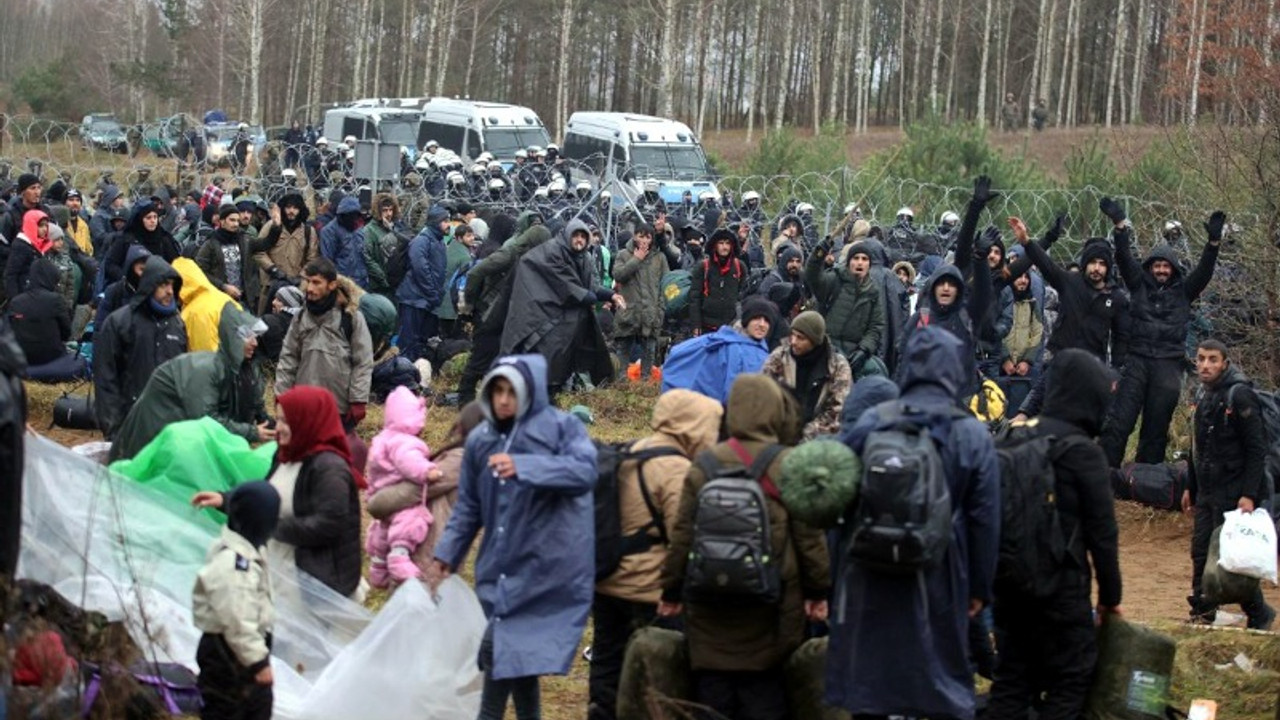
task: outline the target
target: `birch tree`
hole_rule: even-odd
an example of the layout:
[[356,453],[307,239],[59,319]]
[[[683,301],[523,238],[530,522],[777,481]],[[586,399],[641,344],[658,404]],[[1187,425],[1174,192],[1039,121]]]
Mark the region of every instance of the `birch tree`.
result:
[[986,8],[980,50],[981,57],[979,71],[979,81],[977,103],[977,125],[984,128],[987,122],[986,112],[987,79],[988,75],[994,0],[986,0]]
[[568,75],[568,65],[571,57],[570,52],[570,32],[572,27],[573,11],[573,0],[563,0],[560,26],[558,75],[556,105],[556,125],[558,137],[563,137],[568,117],[567,83]]

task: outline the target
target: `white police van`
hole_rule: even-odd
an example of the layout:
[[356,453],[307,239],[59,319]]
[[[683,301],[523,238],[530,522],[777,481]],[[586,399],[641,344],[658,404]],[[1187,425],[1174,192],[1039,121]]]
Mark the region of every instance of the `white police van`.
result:
[[[684,192],[689,191],[695,199],[707,191],[719,197],[714,174],[698,141],[688,126],[677,121],[641,114],[609,112],[575,112],[570,117],[564,137],[563,154],[569,159],[585,165],[603,186],[622,188],[631,198],[642,192],[645,180],[658,180],[661,197],[668,203],[679,203]],[[619,200],[615,191],[615,202]]]
[[445,150],[451,151],[467,162],[471,162],[482,153],[487,152],[506,167],[513,163],[517,151],[531,146],[546,147],[551,140],[542,121],[531,108],[502,103],[434,97],[422,107],[423,142],[434,140]]
[[416,109],[379,106],[373,106],[362,100],[353,104],[327,110],[324,116],[323,135],[333,143],[341,143],[347,136],[353,136],[358,140],[377,140],[383,143],[399,145],[407,151],[411,160],[426,141],[422,134],[421,112]]

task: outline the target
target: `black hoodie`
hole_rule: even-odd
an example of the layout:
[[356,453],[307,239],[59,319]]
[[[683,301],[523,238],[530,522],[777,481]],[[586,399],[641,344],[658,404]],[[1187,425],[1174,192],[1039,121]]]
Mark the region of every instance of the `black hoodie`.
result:
[[40,257],[31,266],[27,290],[14,297],[10,302],[6,313],[16,339],[31,366],[39,366],[53,361],[66,354],[65,344],[71,335],[70,312],[63,297],[57,290],[60,274],[56,266],[46,259]]
[[180,256],[180,247],[172,235],[159,224],[153,232],[146,231],[142,218],[150,211],[155,210],[162,218],[167,210],[150,202],[138,203],[132,212],[123,232],[114,239],[104,255],[104,276],[108,284],[118,281],[123,276],[128,248],[134,244],[139,245],[170,263]]
[[255,547],[263,547],[274,533],[278,523],[281,498],[275,487],[264,481],[253,481],[239,486],[226,495],[224,500],[226,509],[228,529],[239,534]]
[[[702,259],[694,265],[691,274],[691,298],[690,317],[695,329],[712,332],[724,325],[731,325],[737,316],[737,307],[742,283],[746,281],[747,267],[739,258],[739,246],[737,236],[730,231],[722,229],[714,232],[708,242]],[[731,241],[730,254],[722,260],[715,252],[715,244],[723,238]]]
[[[1186,356],[1185,340],[1191,317],[1191,306],[1204,290],[1212,278],[1219,251],[1218,244],[1206,243],[1196,268],[1184,278],[1180,259],[1172,247],[1163,243],[1155,247],[1140,267],[1132,254],[1129,231],[1122,229],[1115,232],[1116,262],[1130,294],[1131,320],[1131,345],[1134,354],[1152,358],[1182,358]],[[1156,260],[1165,260],[1173,266],[1172,277],[1164,284],[1159,283],[1149,270]]]
[[1066,349],[1053,357],[1042,415],[1033,423],[1038,433],[1052,435],[1060,439],[1075,436],[1084,439],[1064,448],[1054,461],[1055,495],[1063,536],[1067,538],[1072,564],[1062,575],[1053,607],[1062,607],[1063,602],[1075,601],[1074,609],[1088,611],[1091,588],[1090,560],[1098,581],[1098,604],[1113,608],[1121,603],[1122,589],[1118,553],[1118,530],[1115,518],[1109,466],[1104,452],[1093,440],[1100,432],[1111,400],[1113,375],[1100,360],[1084,350]]

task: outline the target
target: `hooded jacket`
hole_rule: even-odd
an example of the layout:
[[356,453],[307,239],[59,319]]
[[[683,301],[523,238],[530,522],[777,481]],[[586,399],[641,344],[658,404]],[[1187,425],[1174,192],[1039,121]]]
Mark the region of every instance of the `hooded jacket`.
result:
[[[823,533],[790,517],[785,505],[767,494],[771,546],[783,556],[780,564],[782,596],[778,604],[733,606],[686,603],[684,614],[692,670],[761,671],[777,669],[803,641],[805,627],[804,600],[825,600],[830,589],[829,560]],[[770,444],[793,445],[798,439],[799,407],[782,386],[761,374],[747,374],[735,381],[726,410],[728,431],[753,459]],[[694,524],[698,492],[711,480],[696,462],[688,470],[662,576],[663,601],[681,602],[689,556],[694,538]],[[744,463],[728,443],[720,443],[707,450],[725,468],[741,467]],[[770,478],[780,478],[782,463],[789,451],[783,450],[767,469]]]
[[819,346],[813,347],[812,353],[818,353],[816,364],[808,377],[809,387],[797,388],[797,359],[792,352],[789,341],[785,341],[770,353],[760,372],[777,380],[785,386],[794,390],[801,406],[804,423],[803,437],[806,441],[822,435],[834,435],[840,430],[843,404],[853,384],[853,375],[848,361],[845,356],[834,348],[832,341],[828,338]]
[[336,217],[325,225],[320,233],[320,254],[333,262],[337,268],[338,273],[351,278],[362,288],[368,288],[369,278],[365,261],[365,236],[363,228],[349,229],[343,226],[343,216],[358,216],[361,212],[359,200],[356,196],[344,196],[338,204]]
[[[718,402],[692,391],[678,389],[662,394],[655,404],[650,423],[653,434],[636,442],[631,448],[636,451],[657,448],[672,448],[680,453],[657,457],[644,462],[642,476],[639,462],[623,463],[618,472],[619,499],[621,511],[621,536],[627,537],[646,527],[655,520],[638,485],[642,480],[659,512],[669,539],[674,533],[685,479],[694,457],[716,443],[724,409]],[[669,549],[659,541],[646,551],[624,556],[614,574],[596,584],[596,593],[639,603],[656,604],[661,596],[661,570]],[[649,533],[656,537],[656,530]]]
[[1217,382],[1203,386],[1195,404],[1194,423],[1194,439],[1188,486],[1192,501],[1198,506],[1212,508],[1216,514],[1234,509],[1240,497],[1249,497],[1256,506],[1273,496],[1266,472],[1268,441],[1262,410],[1254,390],[1245,374],[1233,364],[1227,368]]
[[112,215],[112,205],[121,194],[120,188],[114,184],[105,186],[89,222],[89,231],[92,244],[96,251],[95,255],[105,252],[103,241],[113,230],[111,221]]
[[124,268],[124,274],[121,279],[113,283],[106,288],[100,300],[94,320],[95,328],[101,328],[110,314],[130,300],[136,292],[138,279],[129,270],[138,261],[144,261],[152,255],[146,248],[139,246],[131,246],[127,252]]
[[[965,380],[961,389],[966,395],[976,382],[977,373],[976,358],[976,348],[978,327],[974,319],[983,317],[985,308],[978,308],[982,301],[975,301],[973,289],[965,283],[960,270],[955,265],[942,265],[929,279],[921,293],[916,312],[911,317],[902,336],[902,345],[899,350],[899,359],[905,359],[905,349],[915,331],[926,327],[935,326],[946,330],[963,343],[960,358]],[[956,298],[948,307],[942,307],[935,302],[934,287],[944,278],[948,278],[958,286]],[[990,294],[989,279],[980,281],[987,289],[986,296]],[[898,371],[899,378],[903,377],[904,365],[900,364]],[[978,263],[982,267],[986,267],[984,263]]]
[[[365,240],[365,262],[369,275],[369,291],[392,296],[397,288],[390,287],[386,274],[384,258],[388,258],[395,247],[393,241],[398,233],[406,232],[401,219],[400,205],[391,193],[379,193],[372,198],[371,206],[372,219],[364,226]],[[384,202],[389,202],[393,212],[390,226],[384,225],[381,219],[380,209]]]
[[[333,308],[319,316],[305,307],[294,318],[285,337],[276,370],[275,391],[279,394],[297,385],[317,386],[330,390],[335,400],[340,414],[347,414],[350,403],[368,403],[374,362],[372,340],[366,319],[359,309],[359,301],[352,289],[343,290],[343,283],[354,284],[348,279],[340,277],[339,288],[333,292],[341,293]],[[342,313],[348,314],[351,331],[349,339],[343,328]]]
[[229,432],[250,442],[260,441],[256,425],[268,419],[263,402],[263,381],[256,362],[244,360],[245,339],[241,335],[255,325],[256,318],[228,303],[223,308],[218,326],[219,346],[218,351],[190,352],[164,363],[153,373],[118,430],[111,451],[111,460],[132,458],[167,426],[173,423],[209,416],[216,420]]
[[42,221],[52,222],[43,210],[29,210],[23,214],[21,229],[10,246],[7,262],[4,268],[4,292],[7,297],[13,298],[26,290],[32,264],[50,251],[52,241],[46,237],[42,239],[38,234],[38,225]]
[[[737,316],[737,307],[742,285],[747,280],[748,267],[739,257],[740,248],[737,236],[725,229],[711,234],[702,258],[691,267],[690,318],[695,329],[712,331],[724,325],[731,325]],[[721,239],[731,239],[730,254],[722,261],[715,253],[714,244]]]
[[319,256],[319,244],[316,232],[309,222],[309,210],[301,195],[294,192],[283,196],[279,202],[282,215],[285,207],[291,205],[299,208],[299,214],[292,228],[283,218],[278,226],[273,220],[265,223],[259,232],[256,241],[251,244],[252,256],[259,269],[259,315],[270,306],[271,297],[263,289],[271,287],[272,279],[269,272],[274,266],[288,278],[300,278],[307,263]]
[[[252,677],[261,670],[270,666],[270,650],[267,640],[271,634],[274,622],[274,596],[265,554],[242,535],[231,529],[230,524],[223,528],[206,555],[205,564],[198,574],[192,594],[193,625],[203,633],[221,635],[243,671],[245,677]],[[232,497],[248,492],[242,489],[266,483],[250,483],[236,490]],[[270,501],[255,499],[255,506],[271,509]],[[279,495],[274,494],[274,503],[277,514],[280,502]],[[273,497],[263,492],[263,498]]]
[[1059,308],[1058,319],[1049,337],[1046,347],[1053,352],[1073,347],[1083,349],[1106,361],[1110,356],[1110,366],[1118,368],[1124,365],[1130,345],[1130,298],[1123,289],[1107,286],[1100,290],[1093,287],[1083,273],[1071,273],[1057,265],[1039,243],[1028,243],[1025,247],[1035,266],[1039,268],[1045,279],[1059,293]]
[[805,280],[822,308],[826,308],[825,316],[827,329],[832,345],[848,359],[860,353],[867,359],[877,354],[887,326],[884,290],[870,271],[860,280],[849,271],[847,264],[843,267],[825,268],[824,255],[814,251],[805,266]]
[[577,367],[590,373],[592,381],[597,383],[613,376],[613,364],[594,311],[594,303],[608,300],[613,295],[611,290],[593,285],[588,251],[574,251],[569,238],[576,232],[589,232],[585,223],[575,219],[555,241],[544,243],[526,253],[515,270],[510,303],[501,343],[501,353],[536,352],[549,359],[548,375],[551,386],[558,389]]
[[15,338],[31,367],[44,365],[67,355],[66,343],[70,338],[72,330],[69,310],[63,298],[57,291],[59,276],[57,268],[46,259],[38,259],[31,265],[27,289],[10,300],[5,313]]
[[384,427],[373,440],[370,446],[367,465],[369,495],[395,484],[408,483],[421,487],[427,483],[427,474],[436,466],[431,460],[429,447],[419,437],[425,424],[427,410],[425,400],[406,387],[400,386],[390,393],[384,406]]
[[[1125,228],[1114,233],[1117,266],[1130,294],[1130,346],[1135,355],[1159,359],[1186,357],[1186,336],[1191,317],[1192,305],[1206,288],[1212,278],[1219,251],[1219,244],[1206,243],[1196,268],[1185,278],[1180,260],[1172,247],[1164,243],[1157,245],[1140,267],[1132,253],[1130,232]],[[1165,260],[1171,264],[1173,273],[1168,283],[1160,284],[1150,271],[1155,260]]]
[[473,318],[477,323],[477,332],[495,335],[501,334],[505,321],[514,279],[514,271],[524,254],[551,239],[549,232],[542,224],[528,228],[507,241],[504,245],[479,263],[468,273],[465,291],[467,302],[472,308]]
[[434,311],[440,304],[445,292],[447,257],[443,233],[438,226],[447,218],[447,213],[442,206],[435,204],[428,211],[426,225],[410,243],[408,249],[409,269],[395,294],[398,303],[422,310]]
[[[594,584],[594,516],[592,492],[597,476],[596,451],[581,421],[549,405],[546,360],[539,355],[522,355],[500,358],[482,383],[480,393],[487,420],[468,435],[461,472],[458,501],[434,555],[455,570],[460,569],[478,532],[484,530],[475,565],[475,589],[493,633],[493,678],[498,679],[566,673],[574,661],[591,606]],[[488,400],[498,377],[505,378],[515,389],[519,408],[509,432],[500,431]],[[516,474],[510,479],[495,479],[487,464],[490,455],[507,452],[512,458]]]
[[[924,327],[911,334],[899,370],[903,379],[901,400],[929,426],[939,452],[953,504],[952,542],[940,563],[916,576],[897,576],[874,572],[841,558],[835,587],[826,677],[826,703],[860,714],[971,719],[974,715],[973,673],[969,661],[969,599],[990,602],[1000,534],[1000,470],[994,446],[986,426],[975,418],[955,416],[956,404],[967,379],[961,358],[967,347],[960,338],[937,327]],[[864,412],[852,429],[840,437],[856,453],[862,452],[868,435],[882,424],[879,408]],[[848,524],[840,536],[841,546],[849,540]]]
[[163,217],[165,209],[154,206],[151,202],[142,202],[133,208],[123,232],[113,237],[103,259],[103,270],[105,279],[108,284],[117,281],[123,276],[126,256],[131,245],[139,245],[170,263],[180,256],[180,247],[172,235],[159,224],[153,232],[147,232],[143,223],[143,218],[150,210],[155,210]]
[[[455,228],[447,237],[445,241],[445,251],[446,263],[440,301],[436,308],[437,317],[443,320],[457,320],[458,312],[453,300],[451,283],[455,280],[455,274],[465,275],[473,263],[474,257],[472,248],[463,243],[458,232],[459,228]],[[479,238],[476,234],[473,244],[478,246]]]
[[[118,427],[143,391],[151,375],[165,362],[188,351],[188,342],[186,328],[177,307],[181,293],[181,278],[168,262],[154,255],[148,258],[135,294],[127,305],[114,311],[95,333],[93,377],[98,397],[95,405],[99,427],[109,439],[113,438]],[[162,314],[151,307],[152,293],[166,280],[174,283],[174,313]]]
[[195,261],[187,258],[179,258],[172,263],[174,268],[182,278],[180,297],[182,307],[181,314],[187,330],[189,352],[217,351],[220,343],[220,325],[223,315],[223,309],[229,304],[240,310],[242,306],[211,282]]
[[651,244],[649,251],[643,260],[635,256],[636,246],[634,237],[618,255],[614,263],[613,277],[627,306],[615,315],[615,337],[656,337],[660,334],[665,318],[665,299],[662,293],[662,279],[670,269],[665,254]]

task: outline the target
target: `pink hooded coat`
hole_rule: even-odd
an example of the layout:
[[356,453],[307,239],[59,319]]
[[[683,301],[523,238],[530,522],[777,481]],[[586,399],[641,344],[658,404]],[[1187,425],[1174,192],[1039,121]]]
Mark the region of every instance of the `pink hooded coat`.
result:
[[[379,490],[401,483],[411,483],[425,489],[428,474],[438,466],[430,460],[429,446],[419,437],[425,423],[426,401],[404,387],[398,387],[389,395],[384,408],[384,429],[374,438],[370,447],[366,474],[369,498]],[[426,505],[418,505],[398,512],[386,521],[374,522],[369,529],[365,550],[373,557],[385,557],[391,548],[402,547],[411,551],[419,546],[428,534],[433,518]]]

